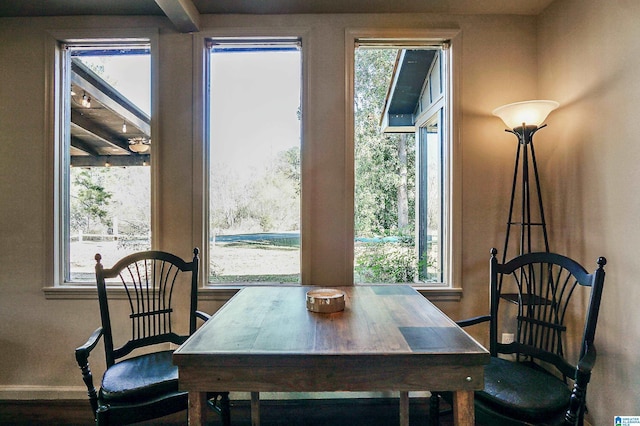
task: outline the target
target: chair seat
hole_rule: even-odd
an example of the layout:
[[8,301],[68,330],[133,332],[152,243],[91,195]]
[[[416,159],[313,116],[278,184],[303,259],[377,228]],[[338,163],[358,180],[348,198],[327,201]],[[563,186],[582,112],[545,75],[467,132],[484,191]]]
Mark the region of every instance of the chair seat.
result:
[[162,351],[154,353],[143,355],[128,359],[115,364],[104,373],[100,394],[102,401],[110,403],[116,403],[120,401],[130,402],[142,400],[173,392],[178,392],[178,368],[172,362],[173,351]]
[[477,399],[501,413],[534,422],[541,421],[550,418],[567,409],[570,396],[570,391],[563,381],[539,369],[532,368],[521,363],[508,361],[500,358],[492,357],[489,364],[485,368],[485,390],[476,392]]

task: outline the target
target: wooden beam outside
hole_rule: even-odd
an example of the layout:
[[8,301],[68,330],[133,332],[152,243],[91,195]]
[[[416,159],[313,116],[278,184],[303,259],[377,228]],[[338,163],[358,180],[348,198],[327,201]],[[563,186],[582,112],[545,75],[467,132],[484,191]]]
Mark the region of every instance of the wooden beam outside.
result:
[[111,86],[93,72],[80,61],[74,60],[72,64],[71,82],[75,84],[90,93],[92,97],[114,113],[125,119],[129,124],[134,126],[149,137],[150,135],[150,118],[127,98],[118,92]]
[[126,150],[129,148],[129,143],[128,139],[112,135],[108,130],[101,127],[95,122],[89,119],[73,108],[71,111],[71,121],[72,125],[76,125],[91,133],[105,142],[116,147]]
[[71,136],[71,146],[72,146],[92,156],[99,156],[100,154],[93,146],[78,138],[73,136]]
[[200,16],[199,12],[191,0],[155,0],[156,4],[162,9],[165,14],[179,31],[184,33],[195,32],[199,32],[200,20]]
[[113,167],[122,167],[145,166],[150,165],[150,154],[134,154],[130,155],[102,156],[92,157],[94,156],[71,156],[71,166],[76,167],[105,167],[107,162]]

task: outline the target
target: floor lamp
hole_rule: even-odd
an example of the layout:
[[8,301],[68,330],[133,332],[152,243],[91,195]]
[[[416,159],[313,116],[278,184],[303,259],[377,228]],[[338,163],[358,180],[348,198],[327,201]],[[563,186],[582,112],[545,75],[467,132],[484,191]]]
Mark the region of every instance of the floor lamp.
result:
[[[537,131],[546,126],[542,124],[550,112],[559,106],[558,102],[547,100],[532,100],[505,105],[494,109],[493,114],[501,118],[508,127],[506,131],[514,134],[518,139],[518,147],[516,152],[514,173],[504,249],[502,255],[502,262],[506,261],[512,226],[520,226],[518,254],[532,252],[532,229],[537,228],[542,231],[544,246],[544,251],[549,251],[548,237],[540,188],[538,170],[533,142],[533,136]],[[517,192],[520,196],[519,198],[521,210],[519,218],[514,218],[514,206]],[[532,216],[532,191],[538,196],[533,201],[537,202],[538,216]],[[520,179],[520,188],[518,192],[518,183]],[[536,251],[540,251],[536,245]],[[531,184],[535,185],[532,190]],[[537,208],[534,203],[533,209]]]

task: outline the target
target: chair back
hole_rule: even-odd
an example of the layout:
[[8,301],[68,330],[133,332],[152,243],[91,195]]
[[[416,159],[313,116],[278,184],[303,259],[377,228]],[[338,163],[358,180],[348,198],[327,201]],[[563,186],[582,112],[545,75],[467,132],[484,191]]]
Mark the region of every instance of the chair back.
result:
[[[492,248],[490,265],[491,287],[490,299],[491,311],[490,334],[490,351],[493,356],[499,354],[516,354],[519,361],[538,360],[555,366],[564,377],[575,378],[577,362],[593,344],[605,274],[603,267],[607,259],[600,257],[597,262],[598,266],[594,273],[589,274],[581,265],[569,258],[558,254],[546,252],[525,254],[517,257],[504,264],[499,264],[496,257],[497,250]],[[580,348],[569,358],[567,340],[580,338]],[[502,343],[499,333],[508,330],[515,335],[513,343]],[[514,319],[503,312],[509,309],[515,313]]]
[[[197,293],[199,260],[197,247],[191,262],[187,262],[175,255],[161,251],[145,251],[132,254],[123,258],[110,268],[105,269],[101,263],[102,255],[96,254],[96,278],[102,325],[104,333],[104,343],[107,367],[112,366],[116,360],[142,347],[164,343],[182,344],[196,328]],[[129,313],[127,322],[130,329],[130,336],[120,347],[114,347],[114,341],[109,299],[111,291],[123,288]],[[189,310],[189,333],[179,333],[174,319],[175,299],[179,292],[182,298],[188,298]]]

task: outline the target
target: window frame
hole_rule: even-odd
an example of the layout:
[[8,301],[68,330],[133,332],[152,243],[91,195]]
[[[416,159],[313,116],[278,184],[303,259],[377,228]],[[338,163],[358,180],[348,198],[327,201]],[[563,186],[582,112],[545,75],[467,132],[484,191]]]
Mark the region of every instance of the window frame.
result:
[[[438,131],[439,140],[445,140],[444,132],[447,128],[447,124],[444,120],[446,115],[445,100],[443,96],[431,105],[416,119],[416,167],[417,181],[416,188],[420,189],[427,185],[422,168],[423,159],[428,159],[427,149],[423,144],[423,134],[428,133],[427,129],[432,123],[437,122],[439,126]],[[444,254],[448,252],[449,238],[441,238],[450,234],[447,222],[443,219],[449,217],[450,205],[450,191],[443,190],[448,187],[447,174],[448,165],[447,161],[441,161],[440,168],[441,188],[442,192],[441,196],[440,227],[439,238],[441,245],[439,260],[441,270],[442,282],[430,282],[426,285],[437,287],[446,286],[445,277],[449,268],[448,257]],[[423,215],[428,215],[427,197],[420,196],[416,203],[420,212],[416,214],[416,227],[418,234],[423,228]],[[446,149],[449,144],[441,142],[439,153],[441,160],[447,159]],[[422,249],[427,243],[420,238],[418,254],[422,253]],[[426,217],[424,225],[426,230]]]
[[[191,140],[192,154],[192,231],[191,246],[205,247],[206,204],[206,151],[205,104],[204,39],[214,37],[298,37],[302,44],[302,160],[301,237],[302,242],[311,240],[311,247],[301,248],[301,281],[308,284],[317,281],[318,270],[315,251],[322,250],[326,239],[314,242],[312,238],[317,232],[313,228],[313,195],[304,189],[314,175],[304,163],[314,163],[309,154],[318,150],[318,139],[330,134],[334,137],[344,131],[344,161],[353,165],[353,78],[353,48],[356,38],[372,37],[404,39],[421,37],[430,40],[451,40],[453,77],[450,115],[456,123],[452,130],[453,166],[450,171],[452,190],[451,236],[452,248],[451,288],[417,288],[426,295],[445,301],[459,300],[461,293],[461,186],[460,105],[459,100],[462,32],[458,29],[427,29],[348,27],[343,30],[344,38],[331,48],[344,58],[342,67],[344,86],[344,121],[338,120],[341,130],[326,132],[317,120],[325,111],[309,99],[309,94],[321,91],[320,85],[329,82],[333,84],[334,78],[319,78],[322,69],[320,59],[327,56],[318,54],[318,48],[326,49],[326,41],[317,37],[313,26],[223,26],[191,34],[192,52],[191,90],[193,110]],[[57,95],[56,68],[59,61],[58,42],[86,39],[103,39],[144,38],[150,40],[152,59],[151,116],[159,118],[159,78],[159,29],[155,26],[105,29],[55,29],[47,31],[44,36],[45,92],[43,143],[47,151],[42,161],[42,187],[45,191],[42,209],[47,212],[43,232],[46,247],[44,272],[43,293],[47,299],[95,299],[95,289],[90,286],[60,285],[59,232],[60,214],[58,201],[59,147],[55,142],[60,123],[56,110]],[[340,212],[336,212],[336,223],[345,227],[334,255],[339,255],[338,269],[330,273],[320,273],[321,281],[329,277],[345,283],[353,282],[353,168],[346,167],[342,176],[336,177],[344,183]],[[151,224],[153,236],[152,249],[159,247],[166,238],[158,231],[158,172],[161,158],[157,156],[152,163],[152,201]],[[200,300],[224,302],[238,290],[241,286],[207,286],[205,268],[201,268],[201,285]],[[157,120],[152,120],[152,133],[156,141],[161,145],[163,137]],[[202,250],[202,262],[208,262],[208,251]]]
[[[287,51],[295,48],[298,52],[300,59],[300,85],[302,81],[302,40],[298,37],[206,37],[205,42],[207,53],[205,60],[205,72],[207,80],[207,92],[205,100],[206,120],[206,128],[207,170],[207,181],[206,192],[209,197],[211,193],[211,184],[209,180],[211,176],[211,147],[216,145],[211,136],[210,110],[212,97],[215,97],[214,88],[209,84],[211,76],[213,51],[217,48],[223,51],[227,49],[231,52],[235,48],[278,50]],[[228,285],[241,286],[258,284],[262,285],[299,285],[301,281],[282,283],[275,281],[238,281],[221,284],[209,282],[212,253],[210,242],[212,238],[209,222],[211,214],[211,203],[205,204],[207,222],[204,230],[205,234],[206,248],[209,261],[202,266],[206,273],[205,286],[217,287]],[[302,106],[302,84],[300,90],[300,106]],[[302,129],[299,123],[299,139]],[[301,244],[297,254],[301,255]],[[298,147],[302,148],[300,139]],[[298,278],[302,275],[299,269]],[[297,214],[301,215],[300,207]],[[256,279],[262,275],[255,275]]]
[[[461,72],[460,67],[461,31],[457,29],[391,29],[347,29],[345,40],[345,65],[346,97],[345,101],[346,121],[346,160],[348,164],[355,164],[354,105],[355,50],[358,43],[378,44],[400,47],[422,45],[447,43],[448,59],[443,65],[445,84],[443,96],[450,102],[445,111],[443,131],[443,138],[447,141],[443,154],[447,160],[444,173],[446,201],[443,207],[443,225],[448,240],[443,243],[443,261],[448,267],[443,274],[443,284],[415,283],[413,287],[428,294],[436,295],[442,300],[458,300],[461,290],[462,216],[461,212],[462,184],[461,174],[462,164],[460,127],[461,115],[459,97]],[[350,214],[353,222],[354,207],[355,165],[349,174],[347,185],[352,195],[350,211],[344,214]],[[416,119],[416,131],[419,122],[423,122],[430,117],[422,114]],[[353,242],[351,248],[351,261],[353,270]]]
[[[210,132],[208,96],[210,76],[207,56],[209,52],[207,41],[211,39],[224,40],[253,40],[257,42],[261,40],[297,40],[300,46],[301,56],[301,135],[301,165],[305,162],[307,129],[304,111],[308,108],[307,92],[308,84],[307,50],[305,46],[307,42],[309,29],[304,27],[266,28],[253,27],[255,28],[229,28],[216,31],[205,31],[194,34],[193,41],[193,142],[193,225],[192,240],[202,249],[200,253],[201,265],[199,277],[201,296],[204,300],[225,301],[239,289],[246,286],[271,284],[246,283],[210,284],[208,278],[211,255],[209,248],[209,187],[210,147],[208,141]],[[305,223],[309,223],[309,212],[305,210],[304,191],[300,201],[300,281],[304,283],[305,260],[303,244],[305,228]],[[301,166],[301,180],[304,181],[304,171]]]
[[[95,289],[95,282],[66,281],[65,271],[67,259],[65,238],[68,237],[65,209],[66,199],[69,195],[65,185],[68,151],[65,143],[66,129],[68,120],[66,104],[68,98],[65,92],[67,84],[66,54],[63,50],[63,44],[100,43],[116,44],[120,43],[142,42],[150,44],[151,64],[151,132],[155,142],[161,139],[158,123],[152,118],[158,116],[158,80],[155,71],[158,67],[158,31],[154,28],[113,28],[113,29],[52,30],[47,33],[45,48],[45,122],[44,143],[47,148],[44,178],[44,187],[47,193],[45,211],[49,211],[47,231],[45,238],[51,254],[47,267],[47,276],[52,278],[52,283],[44,285],[45,295],[49,298],[56,298],[62,290],[65,296],[76,298],[94,297]],[[151,249],[157,247],[157,238],[154,239],[158,213],[157,205],[157,179],[158,161],[152,161],[150,165],[151,181]]]

